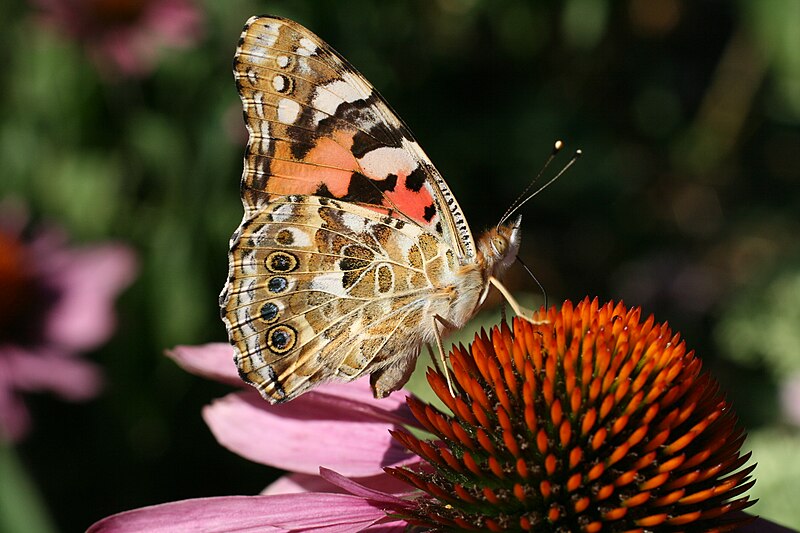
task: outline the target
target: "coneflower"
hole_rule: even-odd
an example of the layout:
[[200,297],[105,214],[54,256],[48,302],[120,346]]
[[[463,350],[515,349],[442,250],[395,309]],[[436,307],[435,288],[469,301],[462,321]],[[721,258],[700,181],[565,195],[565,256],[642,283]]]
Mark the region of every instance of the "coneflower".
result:
[[[744,436],[713,380],[701,372],[700,362],[665,324],[640,319],[640,310],[586,300],[574,307],[570,302],[539,317],[547,322],[535,325],[520,319],[477,336],[469,349],[456,348],[451,358],[457,393],[451,396],[443,375],[429,371],[429,383],[452,412],[445,413],[411,396],[406,403],[398,393],[380,401],[373,399],[368,379],[345,384],[328,383],[286,404],[270,405],[251,386],[217,400],[202,411],[218,442],[243,457],[290,472],[258,495],[200,498],[171,502],[112,515],[92,525],[89,533],[269,531],[408,533],[412,531],[456,531],[617,532],[730,531],[750,518],[739,511],[752,503],[743,494],[753,483],[739,451]],[[232,361],[229,343],[173,349],[169,354],[188,371],[245,388]],[[741,532],[787,533],[791,530],[757,518]],[[424,441],[403,428],[427,429],[438,438]]]
[[469,348],[457,347],[450,356],[457,394],[451,395],[441,372],[430,370],[427,377],[431,387],[452,412],[446,413],[413,397],[408,400],[414,415],[438,440],[424,440],[400,429],[392,435],[426,461],[418,467],[388,467],[387,472],[423,491],[405,518],[410,524],[434,530],[593,532],[606,531],[729,531],[741,525],[744,515],[737,512],[753,504],[744,493],[750,488],[753,466],[742,468],[750,456],[739,454],[745,436],[713,378],[701,371],[701,362],[666,324],[659,324],[651,317],[641,321],[641,309],[585,300],[574,306],[567,301],[561,309],[550,308],[535,325],[516,317],[512,331],[506,324],[478,335]]

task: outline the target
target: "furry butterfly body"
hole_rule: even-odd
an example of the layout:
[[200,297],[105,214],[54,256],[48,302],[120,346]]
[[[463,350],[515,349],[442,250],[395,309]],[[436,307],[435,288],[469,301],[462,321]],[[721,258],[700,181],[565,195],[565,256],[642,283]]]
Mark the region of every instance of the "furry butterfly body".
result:
[[271,402],[287,401],[326,380],[351,380],[369,373],[375,397],[382,397],[403,386],[413,369],[422,345],[440,342],[441,334],[463,326],[478,310],[493,283],[502,289],[497,279],[515,258],[520,242],[519,221],[489,230],[476,241],[451,190],[404,125],[370,84],[328,45],[296,22],[273,17],[253,17],[247,22],[234,58],[234,71],[249,135],[240,190],[246,214],[231,240],[228,279],[219,300],[240,375]]

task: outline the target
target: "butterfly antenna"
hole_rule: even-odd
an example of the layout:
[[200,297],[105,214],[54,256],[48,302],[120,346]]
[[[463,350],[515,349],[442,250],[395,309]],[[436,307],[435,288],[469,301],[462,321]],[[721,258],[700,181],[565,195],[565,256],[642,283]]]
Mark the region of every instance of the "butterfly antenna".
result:
[[544,306],[546,310],[548,307],[548,298],[546,290],[536,277],[528,266],[524,262],[518,255],[516,259],[523,267],[535,282],[540,289],[542,293],[544,300]]
[[561,140],[557,140],[554,145],[553,149],[540,170],[534,178],[514,201],[501,218],[497,226],[499,228],[513,213],[517,209],[519,204],[537,180],[539,179],[558,153],[563,148],[563,143]]
[[[524,199],[524,200],[516,202],[513,208],[509,209],[498,224],[498,228],[526,203],[540,193],[564,174],[582,155],[582,151],[578,149],[564,167],[552,178]],[[546,167],[563,145],[562,141],[558,141],[554,150],[549,158],[547,163],[537,176],[537,178],[540,176]],[[530,187],[536,180],[535,178],[526,189],[525,192],[530,189]]]

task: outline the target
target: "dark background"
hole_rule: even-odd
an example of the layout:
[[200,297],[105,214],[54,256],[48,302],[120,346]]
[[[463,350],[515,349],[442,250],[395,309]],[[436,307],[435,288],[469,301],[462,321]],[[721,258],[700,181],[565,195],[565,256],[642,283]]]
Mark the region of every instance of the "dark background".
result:
[[[540,168],[556,138],[568,145],[548,175],[562,166],[577,147],[585,154],[574,168],[525,207],[522,256],[546,289],[551,303],[591,296],[625,301],[677,329],[722,384],[752,438],[746,444],[758,461],[755,511],[789,525],[800,526],[800,514],[790,495],[800,494],[800,434],[779,394],[800,371],[800,7],[799,1],[578,0],[539,2],[518,0],[314,1],[271,2],[247,0],[196,2],[203,19],[203,36],[186,49],[163,49],[152,71],[137,77],[110,75],[89,56],[86,44],[41,23],[35,4],[12,0],[0,11],[0,173],[0,195],[24,199],[36,219],[67,227],[76,243],[113,239],[130,243],[140,256],[140,277],[118,302],[119,327],[115,338],[89,356],[104,367],[109,385],[103,395],[88,405],[64,404],[46,395],[29,397],[36,427],[14,452],[59,531],[77,531],[109,513],[189,497],[257,493],[279,473],[240,458],[218,446],[200,418],[200,407],[229,389],[182,372],[162,352],[170,346],[226,340],[216,301],[226,275],[228,238],[242,217],[238,189],[245,132],[230,69],[241,26],[253,14],[272,13],[298,20],[331,44],[373,83],[406,122],[453,189],[475,232],[494,224]],[[514,292],[538,295],[535,283],[520,269],[513,269],[508,283]],[[12,498],[23,489],[6,485],[0,493]]]

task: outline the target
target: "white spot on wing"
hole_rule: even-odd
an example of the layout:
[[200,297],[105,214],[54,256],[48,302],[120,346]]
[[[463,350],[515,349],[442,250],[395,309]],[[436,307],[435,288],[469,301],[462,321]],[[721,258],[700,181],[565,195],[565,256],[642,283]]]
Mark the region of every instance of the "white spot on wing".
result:
[[367,230],[366,223],[367,225],[368,220],[361,216],[350,213],[344,212],[342,215],[342,222],[347,228],[356,233],[361,233]]
[[280,26],[276,23],[266,23],[261,28],[248,26],[245,34],[249,35],[252,41],[246,40],[240,52],[246,55],[244,59],[246,62],[257,65],[267,65],[270,60],[270,56],[268,51],[276,42],[278,38]]
[[343,299],[349,296],[342,283],[342,272],[329,272],[331,273],[320,274],[313,277],[310,284],[310,290],[314,290],[332,294]]
[[292,245],[286,247],[295,248],[293,247],[301,248],[310,247],[312,243],[311,236],[307,233],[297,228],[288,227],[290,228],[284,228],[291,232],[293,239]]
[[362,99],[368,98],[372,93],[372,89],[368,82],[361,76],[348,72],[344,72],[341,79],[360,94]]
[[296,120],[300,112],[300,104],[290,99],[282,98],[278,104],[278,119],[281,123],[288,124],[293,124]]
[[288,221],[294,212],[294,205],[289,203],[280,205],[273,210],[272,213],[273,221],[280,223]]
[[270,23],[264,23],[264,31],[257,34],[257,40],[266,47],[270,47],[274,45],[277,40],[279,33],[280,29],[280,25],[275,22]]
[[289,57],[285,55],[281,55],[276,58],[276,61],[277,65],[281,68],[285,68],[288,66],[289,62]]
[[301,38],[299,41],[299,45],[297,49],[297,54],[308,57],[316,52],[317,47],[312,41],[307,38]]
[[405,148],[389,147],[380,147],[368,152],[358,161],[365,175],[374,179],[385,179],[389,174],[402,175],[408,175],[417,167],[417,163],[414,157]]
[[278,74],[273,77],[272,82],[273,87],[276,92],[282,92],[286,85],[286,78],[282,75]]
[[[314,108],[328,115],[334,115],[339,105],[344,102],[350,103],[368,98],[369,92],[365,94],[358,87],[344,78],[329,83],[316,89],[312,103]],[[325,116],[317,113],[317,121]]]
[[263,99],[263,93],[259,91],[253,94],[253,98],[255,109],[256,115],[260,118],[265,118],[264,114]]
[[[250,144],[251,152],[255,153],[266,154],[268,150],[270,139],[269,122],[265,120],[259,121],[252,121],[248,124],[251,134]],[[260,93],[255,93],[253,104],[255,108],[256,117],[263,118],[263,95]]]

